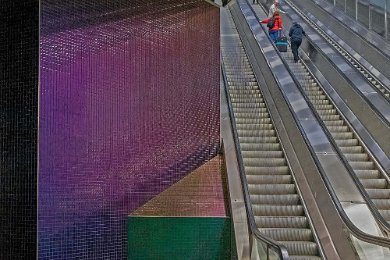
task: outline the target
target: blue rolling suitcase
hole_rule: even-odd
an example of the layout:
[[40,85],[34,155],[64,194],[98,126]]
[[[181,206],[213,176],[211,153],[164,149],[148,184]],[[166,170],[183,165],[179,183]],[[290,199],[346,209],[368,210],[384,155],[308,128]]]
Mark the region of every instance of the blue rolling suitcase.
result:
[[287,48],[288,44],[287,42],[287,38],[286,36],[282,36],[278,38],[275,43],[277,48],[279,51],[280,52],[287,52]]

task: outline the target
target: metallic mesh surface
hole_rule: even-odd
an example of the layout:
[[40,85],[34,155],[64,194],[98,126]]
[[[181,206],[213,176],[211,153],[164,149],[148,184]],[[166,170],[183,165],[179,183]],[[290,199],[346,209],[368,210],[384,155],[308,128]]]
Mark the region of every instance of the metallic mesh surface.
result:
[[203,1],[95,1],[87,3],[83,1],[56,1],[42,0],[41,4],[42,16],[40,47],[41,59],[39,129],[39,184],[38,207],[39,240],[38,253],[40,259],[125,259],[127,247],[127,215],[215,155],[219,144],[219,9]]
[[0,259],[34,259],[36,251],[36,223],[37,139],[38,86],[39,22],[39,2],[34,0],[30,1],[7,1],[1,1],[0,8],[1,13],[0,18]]

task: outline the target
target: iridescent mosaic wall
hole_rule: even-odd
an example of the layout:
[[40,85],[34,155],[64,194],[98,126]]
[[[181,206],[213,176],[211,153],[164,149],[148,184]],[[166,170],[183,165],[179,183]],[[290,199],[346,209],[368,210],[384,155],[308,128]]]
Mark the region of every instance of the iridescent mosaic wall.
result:
[[39,41],[39,0],[21,1],[6,0],[1,2],[0,7],[0,134],[0,259],[34,259],[36,251],[36,235],[37,157],[38,69]]
[[42,16],[40,47],[41,57],[39,129],[39,188],[38,205],[39,259],[127,259],[127,216],[137,208],[216,154],[219,139],[219,9],[203,1],[122,1],[94,1],[87,4],[83,1],[58,1],[42,0],[41,4]]

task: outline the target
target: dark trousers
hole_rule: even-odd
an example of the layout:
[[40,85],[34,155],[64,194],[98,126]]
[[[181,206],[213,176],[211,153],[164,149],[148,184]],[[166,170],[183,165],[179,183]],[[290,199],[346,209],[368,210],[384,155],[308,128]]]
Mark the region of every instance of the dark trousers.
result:
[[294,60],[296,63],[299,59],[298,52],[298,50],[302,42],[302,39],[291,39],[291,49],[293,54]]

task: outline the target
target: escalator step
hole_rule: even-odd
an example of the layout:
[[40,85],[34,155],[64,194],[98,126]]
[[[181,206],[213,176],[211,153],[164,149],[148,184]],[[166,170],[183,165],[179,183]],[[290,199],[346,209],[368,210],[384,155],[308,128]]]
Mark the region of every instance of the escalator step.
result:
[[309,226],[308,219],[304,216],[293,216],[295,217],[287,216],[269,217],[265,216],[255,216],[255,220],[257,227],[279,228],[305,228]]
[[332,137],[336,140],[350,139],[353,138],[353,133],[351,132],[331,132]]
[[250,194],[258,194],[274,195],[291,194],[295,194],[296,190],[294,184],[258,184],[254,185],[252,184],[248,184],[248,189]]
[[321,115],[336,115],[337,113],[336,109],[320,109],[322,110],[317,109],[318,114]]
[[237,124],[238,132],[239,136],[242,133],[246,134],[244,133],[249,130],[251,135],[256,135],[258,131],[266,130],[270,130],[274,131],[273,126],[272,124]]
[[358,140],[356,139],[350,139],[346,140],[335,140],[335,141],[337,145],[342,147],[345,146],[357,146],[358,144]]
[[249,109],[258,108],[266,108],[264,103],[238,103],[234,105],[234,108],[251,108]]
[[298,71],[300,72],[296,72],[295,75],[295,76],[300,77],[306,77],[310,76],[310,73],[306,71]]
[[230,75],[239,73],[243,75],[253,75],[253,72],[249,71],[243,70],[240,68],[225,68],[226,75],[227,73],[230,77]]
[[238,99],[239,100],[245,100],[243,101],[249,100],[253,100],[251,99],[255,98],[259,100],[263,97],[262,96],[260,93],[252,94],[243,93],[240,91],[237,93],[230,93],[231,99],[234,104],[234,101]]
[[234,107],[233,109],[234,113],[257,113],[255,114],[263,113],[267,112],[267,110],[266,108],[256,107]]
[[[267,127],[269,129],[256,129],[255,125],[246,125],[246,129],[238,129],[238,134],[239,138],[257,136],[274,136],[275,132],[271,127]],[[264,127],[266,127],[267,126],[265,124]]]
[[323,93],[323,91],[319,89],[311,88],[309,88],[305,90],[306,93],[310,100],[315,99],[317,99],[315,98],[321,96],[320,100],[321,99],[325,99],[326,97]]
[[242,83],[238,84],[230,84],[229,87],[229,91],[232,90],[256,90],[258,89],[258,85],[257,82],[245,82],[245,84]]
[[268,114],[258,113],[255,112],[257,111],[252,111],[248,112],[236,112],[235,115],[236,120],[239,119],[256,120],[262,117],[268,118]]
[[261,167],[274,167],[285,166],[286,164],[286,159],[284,158],[243,158],[244,164],[244,166]]
[[241,82],[239,81],[247,82],[249,81],[256,82],[256,77],[255,79],[254,75],[242,75],[240,72],[240,75],[237,75],[231,74],[227,76],[228,81],[237,81]]
[[318,249],[316,243],[307,241],[278,241],[281,243],[286,247],[289,253],[290,258],[291,260],[291,256],[308,256],[306,255],[316,256],[319,254]]
[[[235,118],[236,123],[237,127],[240,131],[241,130],[251,129],[247,127],[252,127],[252,129],[273,129],[273,128],[266,125],[272,124],[270,120],[259,119],[258,117],[255,118]],[[257,124],[257,128],[253,127]]]
[[252,208],[255,215],[266,216],[302,216],[304,215],[304,211],[302,206],[300,205],[285,205],[287,206],[279,205],[275,206],[271,205],[252,205]]
[[[245,120],[241,120],[237,121],[237,119],[234,121],[236,121],[236,125],[238,129],[238,130],[242,131],[243,130],[274,130],[273,126],[269,118],[265,119],[267,120],[262,120],[262,122],[244,122]],[[246,120],[246,121],[250,121],[251,120]],[[244,121],[242,122],[238,122],[240,121]],[[259,121],[258,119],[257,121]]]
[[280,151],[242,151],[241,153],[243,157],[248,158],[283,158],[284,156],[283,152],[279,150]]
[[287,228],[289,229],[283,228],[284,229],[278,228],[260,228],[259,231],[269,237],[277,241],[312,241],[314,238],[311,230],[309,229],[297,228]]
[[390,189],[366,189],[366,191],[371,199],[383,199],[385,198],[390,199]]
[[360,169],[358,170],[370,169],[368,170],[374,169],[374,163],[371,161],[350,161],[349,163],[353,169]]
[[349,161],[365,161],[369,160],[369,158],[368,154],[364,153],[355,153],[351,154],[347,153],[344,153],[344,155],[347,159]]
[[380,213],[386,221],[390,221],[390,210],[379,210]]
[[330,103],[330,101],[326,99],[327,100],[318,100],[320,99],[311,101],[314,105],[320,104],[323,105],[329,105]]
[[240,137],[239,140],[241,144],[262,143],[276,143],[278,142],[278,138],[275,136],[261,136],[257,137],[257,136],[255,137]]
[[360,146],[348,146],[344,147],[339,147],[342,152],[345,153],[358,153],[363,152],[363,148]]
[[326,95],[316,94],[317,93],[313,94],[315,95],[309,96],[309,99],[314,101],[315,100],[325,100],[327,99]]
[[257,167],[245,166],[245,173],[248,175],[264,175],[271,174],[275,175],[277,174],[282,175],[289,174],[290,172],[288,166],[272,167]]
[[[258,118],[259,124],[255,125],[257,127],[253,129],[272,129],[272,124],[271,119],[269,118],[259,118],[258,116],[255,118]],[[240,120],[247,119],[245,120],[250,120],[249,118],[245,117],[239,118],[241,117],[236,116],[237,119]],[[240,127],[244,129],[248,129],[249,128],[245,128],[245,125],[240,125]],[[249,126],[252,128],[255,126],[251,125]],[[269,126],[270,124],[271,126]]]
[[378,170],[374,169],[375,170],[354,170],[355,174],[357,175],[359,179],[372,179],[379,178],[380,175]]
[[280,205],[295,205],[300,204],[299,194],[289,194],[287,195],[251,195],[250,198],[252,203],[255,204],[261,204]]
[[314,255],[313,256],[305,255],[298,256],[296,255],[289,255],[289,259],[292,260],[321,260],[322,258],[318,256]]
[[390,210],[390,199],[386,198],[384,199],[373,199],[372,201],[376,206],[378,209],[383,210]]
[[230,95],[244,94],[247,95],[261,95],[261,93],[259,89],[249,89],[251,90],[243,89],[230,89],[229,91]]
[[323,93],[322,89],[317,85],[319,84],[313,84],[315,85],[307,86],[308,85],[303,86],[303,90],[304,88],[305,92],[309,92],[313,91],[317,92],[318,91],[322,93]]
[[344,125],[344,121],[342,120],[340,120],[340,115],[324,115],[322,118],[322,120],[326,126],[340,126]]
[[326,109],[330,109],[334,108],[334,106],[330,104],[327,105],[323,104],[324,105],[319,104],[315,107],[319,110]]
[[278,138],[275,136],[258,136],[260,137],[255,136],[257,137],[250,137],[240,138],[240,143],[243,148],[244,143],[246,146],[248,145],[259,144],[259,143],[268,144],[266,143],[274,144],[278,143]]
[[369,189],[385,189],[387,186],[387,181],[384,179],[361,179],[360,181],[364,187],[364,188]]
[[256,102],[260,103],[265,101],[263,99],[262,97],[258,97],[254,96],[252,97],[237,97],[231,98],[231,100],[233,107],[234,107],[236,103],[245,103],[252,102]]
[[349,132],[349,127],[347,126],[334,126],[330,125],[329,127],[328,125],[329,132]]
[[292,183],[292,179],[291,175],[247,175],[246,178],[249,184],[290,184]]
[[266,151],[270,150],[275,151],[279,151],[281,148],[279,143],[260,143],[256,144],[250,143],[242,143],[244,144],[240,144],[241,148],[241,150],[246,151]]

